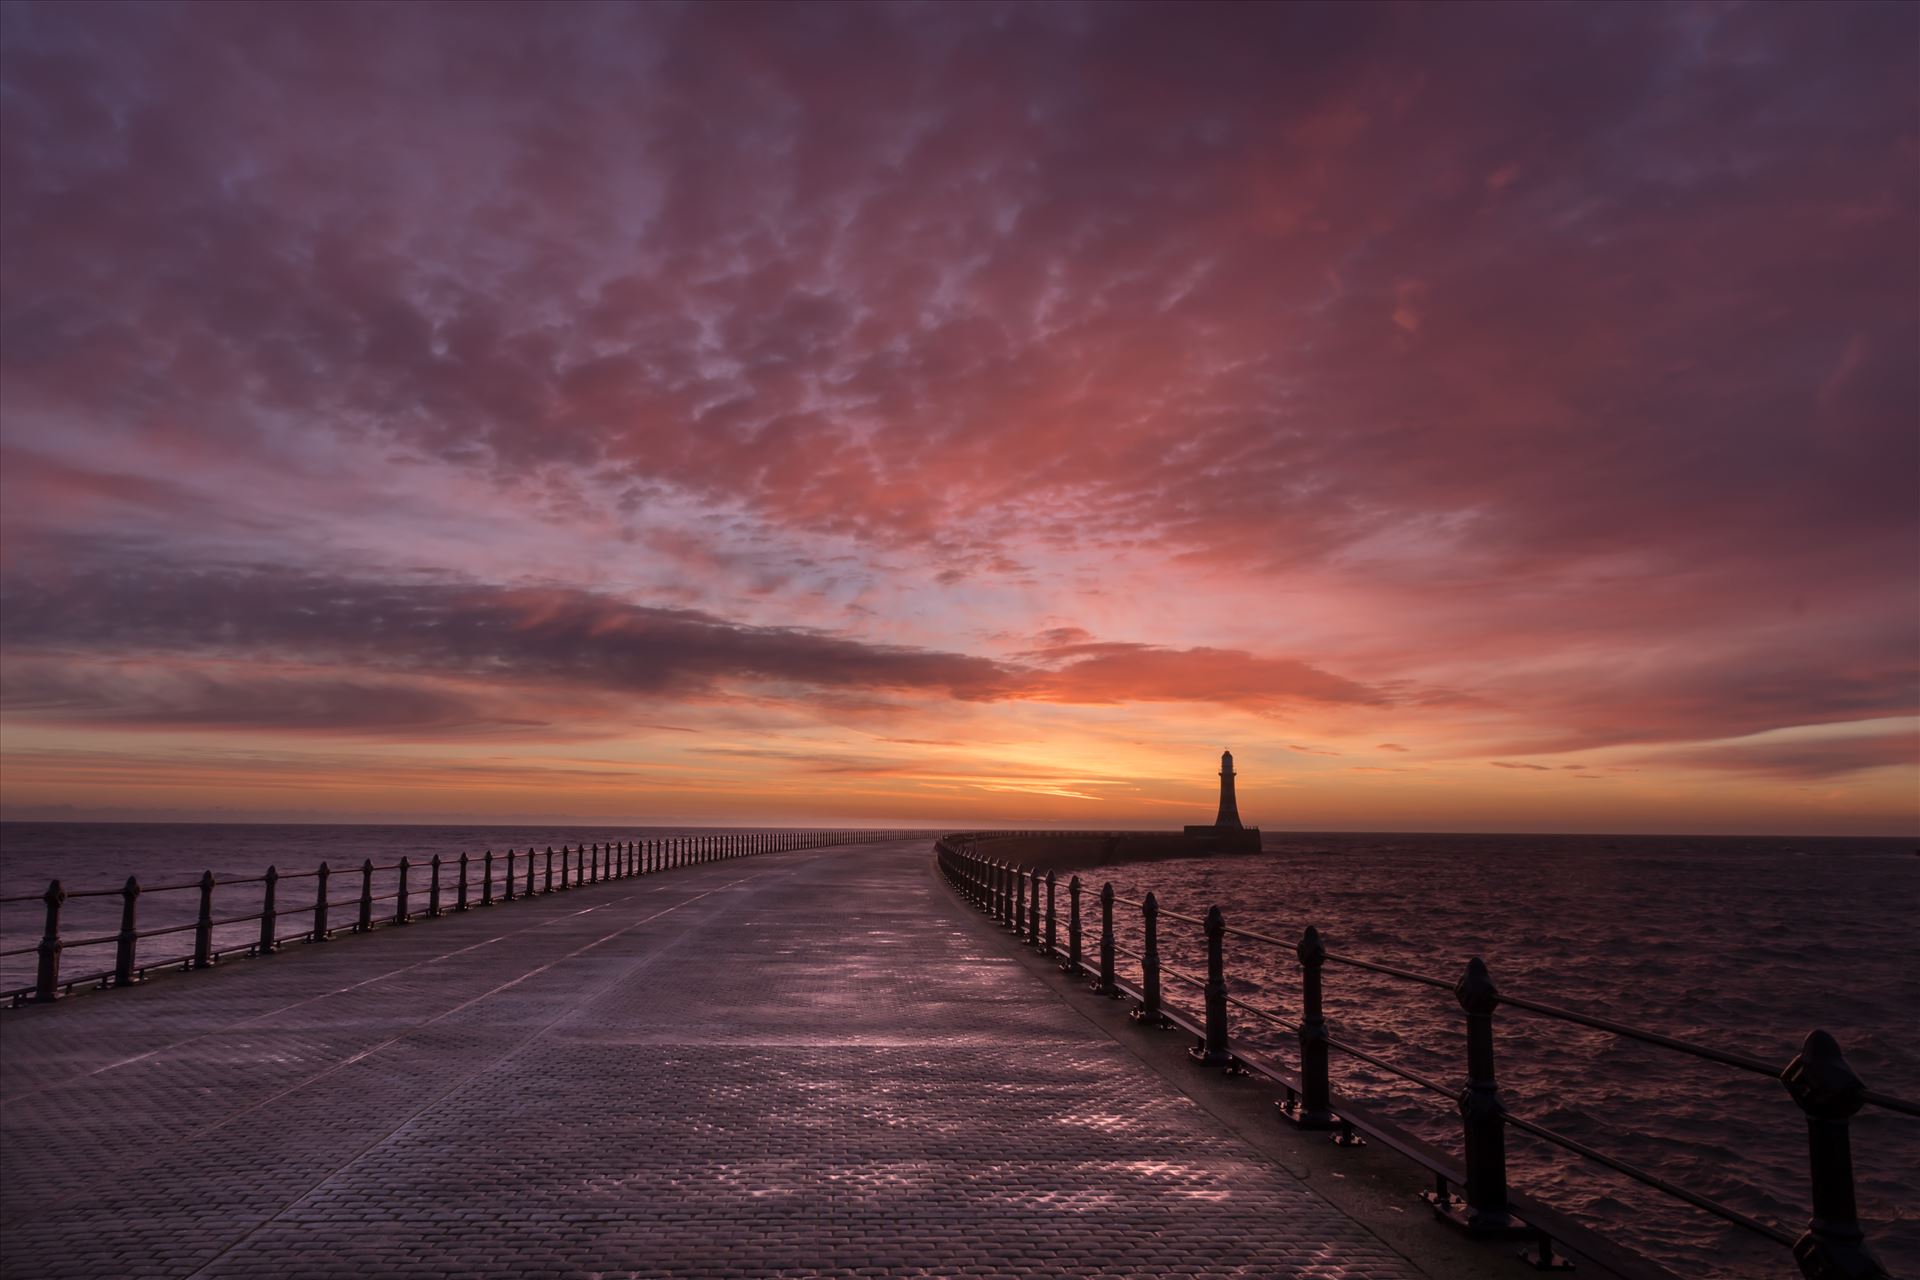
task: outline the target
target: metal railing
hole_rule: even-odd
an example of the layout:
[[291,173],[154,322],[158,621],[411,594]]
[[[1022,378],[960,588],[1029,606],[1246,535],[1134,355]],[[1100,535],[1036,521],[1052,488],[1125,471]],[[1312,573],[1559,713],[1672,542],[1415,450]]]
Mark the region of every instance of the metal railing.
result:
[[[1336,1142],[1356,1146],[1372,1135],[1425,1166],[1436,1182],[1424,1198],[1439,1217],[1473,1234],[1521,1237],[1537,1243],[1536,1267],[1553,1267],[1555,1235],[1565,1241],[1569,1223],[1544,1208],[1529,1208],[1530,1220],[1521,1218],[1507,1182],[1505,1132],[1512,1127],[1756,1235],[1789,1248],[1808,1280],[1883,1280],[1887,1273],[1867,1245],[1858,1218],[1849,1134],[1850,1119],[1865,1106],[1920,1117],[1920,1104],[1867,1089],[1846,1061],[1835,1038],[1815,1029],[1786,1067],[1498,990],[1481,958],[1471,958],[1457,982],[1330,951],[1311,925],[1296,942],[1227,925],[1218,905],[1201,918],[1160,908],[1153,892],[1138,900],[1117,896],[1109,882],[1099,890],[1099,958],[1090,965],[1085,953],[1081,879],[1068,880],[1065,970],[1092,978],[1092,989],[1113,998],[1134,997],[1133,1019],[1151,1026],[1185,1028],[1196,1036],[1190,1055],[1201,1065],[1271,1078],[1285,1093],[1275,1104],[1284,1118],[1299,1128],[1334,1131]],[[1597,1030],[1681,1055],[1780,1080],[1802,1112],[1808,1129],[1812,1216],[1799,1237],[1535,1121],[1510,1113],[1502,1103],[1494,1068],[1494,1015],[1501,1008]],[[1453,994],[1467,1026],[1464,1085],[1449,1085],[1332,1036],[1323,1012],[1324,974],[1331,964]],[[980,844],[1012,833],[985,832],[945,836],[935,844],[937,867],[964,897],[1046,955],[1057,956],[1056,871],[981,855]],[[1421,1143],[1332,1092],[1329,1065],[1335,1050],[1455,1103],[1462,1121],[1461,1161],[1438,1158]],[[1301,973],[1300,1017],[1292,1018],[1229,994],[1225,975],[1224,938],[1293,951]],[[1295,1035],[1298,1067],[1293,1072],[1234,1045],[1229,1008]],[[1159,957],[1160,921],[1176,921],[1203,931],[1208,969],[1203,976],[1164,966]],[[1116,942],[1115,906],[1139,911],[1143,945],[1136,950]],[[1201,992],[1198,1016],[1166,1002],[1162,985],[1168,978]],[[1137,986],[1118,980],[1116,953],[1138,961],[1142,979]]]
[[[311,871],[281,873],[271,865],[260,876],[219,878],[210,869],[195,881],[144,886],[131,875],[121,887],[67,891],[56,878],[43,893],[0,897],[0,908],[41,903],[45,926],[37,944],[0,950],[0,957],[36,955],[35,982],[0,991],[0,1001],[12,1006],[50,1002],[81,987],[132,987],[156,970],[205,970],[230,957],[271,955],[289,943],[326,943],[342,928],[359,933],[634,876],[738,857],[901,838],[906,831],[794,831],[691,835],[545,847],[484,854],[378,864],[367,858],[356,868],[333,869],[324,861]],[[120,906],[118,931],[77,938],[62,935],[62,909],[73,900],[118,897]],[[144,930],[137,926],[142,898],[173,893],[198,893],[194,920]],[[74,976],[61,972],[64,952],[108,945],[115,947],[113,967]],[[216,914],[216,889],[260,885],[257,909],[223,916]],[[191,949],[183,954],[142,955],[142,942],[191,932]],[[315,882],[311,899],[294,906],[280,906],[281,885],[308,878]],[[259,929],[243,943],[216,947],[215,930],[255,922]],[[357,894],[335,899],[332,882],[337,873],[358,877]],[[375,875],[397,873],[390,886],[376,893]],[[297,915],[304,926],[289,932],[279,922]]]

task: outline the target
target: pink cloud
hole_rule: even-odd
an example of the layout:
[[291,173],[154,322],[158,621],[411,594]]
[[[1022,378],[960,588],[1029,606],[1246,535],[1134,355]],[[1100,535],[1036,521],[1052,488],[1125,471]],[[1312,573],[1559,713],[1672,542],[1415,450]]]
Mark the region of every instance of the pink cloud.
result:
[[[7,651],[67,663],[20,707],[70,706],[92,663],[247,661],[286,646],[302,671],[203,674],[198,695],[126,674],[92,713],[130,723],[405,723],[451,737],[525,719],[559,728],[576,695],[503,707],[454,687],[495,661],[521,681],[652,697],[781,696],[846,713],[902,700],[1081,707],[1174,702],[1299,714],[1470,759],[1724,738],[1788,726],[1911,714],[1920,704],[1920,360],[1915,11],[1901,6],[1485,10],[1243,8],[1198,23],[1121,7],[1066,21],[1044,8],[589,9],[10,6],[1,48],[0,361],[7,589],[37,609]],[[269,615],[217,633],[201,611],[242,575]],[[420,686],[387,704],[339,655]],[[146,566],[180,597],[169,605],[126,585]],[[130,591],[145,611],[115,624],[109,606]]]

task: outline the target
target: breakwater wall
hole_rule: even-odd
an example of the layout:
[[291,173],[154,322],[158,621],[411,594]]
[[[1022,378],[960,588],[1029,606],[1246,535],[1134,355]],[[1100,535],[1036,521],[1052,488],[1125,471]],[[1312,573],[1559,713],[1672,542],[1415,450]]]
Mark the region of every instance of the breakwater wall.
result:
[[1224,848],[1216,841],[1182,832],[1144,831],[986,831],[951,834],[946,839],[973,842],[986,856],[1021,864],[1043,864],[1058,871],[1081,870],[1102,866],[1196,857],[1231,857],[1262,856],[1257,847]]
[[[1109,999],[1126,1000],[1143,1034],[1174,1032],[1192,1037],[1189,1055],[1196,1066],[1271,1084],[1278,1117],[1299,1129],[1329,1131],[1338,1145],[1384,1145],[1433,1178],[1424,1200],[1438,1219],[1474,1236],[1524,1239],[1536,1267],[1554,1268],[1557,1244],[1599,1258],[1623,1276],[1672,1274],[1611,1246],[1588,1227],[1508,1184],[1506,1135],[1514,1130],[1718,1220],[1739,1233],[1782,1247],[1807,1280],[1878,1280],[1888,1274],[1871,1249],[1857,1209],[1849,1129],[1852,1118],[1867,1106],[1906,1117],[1920,1116],[1920,1103],[1868,1089],[1849,1065],[1836,1038],[1823,1029],[1809,1031],[1798,1055],[1782,1065],[1500,990],[1480,958],[1468,959],[1456,979],[1334,951],[1313,926],[1291,939],[1230,926],[1218,904],[1199,916],[1162,909],[1152,891],[1134,899],[1062,862],[1086,854],[1085,840],[1062,839],[1056,861],[1043,833],[970,833],[947,836],[934,845],[936,868],[959,894],[1024,943]],[[1801,1232],[1750,1215],[1536,1119],[1507,1110],[1494,1066],[1497,1012],[1600,1032],[1671,1056],[1777,1080],[1795,1106],[1782,1109],[1782,1123],[1805,1124],[1811,1218]],[[1420,1070],[1342,1040],[1324,1014],[1327,992],[1348,971],[1402,985],[1451,1009],[1463,1025],[1460,1075],[1440,1078],[1423,1062]],[[1459,1117],[1461,1140],[1455,1149],[1426,1142],[1335,1087],[1334,1063],[1347,1056],[1426,1091]],[[1298,963],[1298,1003],[1278,1004],[1228,980],[1225,943],[1278,951]],[[1176,930],[1205,956],[1205,972],[1184,971],[1161,961],[1161,939]],[[1237,1032],[1253,1022],[1288,1033],[1292,1052],[1256,1053]],[[1122,979],[1120,956],[1140,977]]]
[[[147,886],[134,876],[118,886],[69,890],[56,878],[43,893],[0,897],[0,910],[39,912],[43,921],[38,943],[0,950],[0,957],[35,956],[35,981],[0,990],[0,1004],[47,1003],[77,990],[134,987],[156,972],[205,970],[232,958],[269,956],[290,945],[308,945],[594,885],[698,864],[779,852],[898,839],[910,833],[895,831],[779,831],[719,833],[516,849],[379,863],[368,857],[357,866],[332,867],[325,861],[310,870],[285,871],[269,865],[259,875],[220,878],[211,869],[196,880]],[[141,927],[142,912],[150,913],[159,898],[162,922]],[[83,964],[71,963],[73,951],[87,958]]]

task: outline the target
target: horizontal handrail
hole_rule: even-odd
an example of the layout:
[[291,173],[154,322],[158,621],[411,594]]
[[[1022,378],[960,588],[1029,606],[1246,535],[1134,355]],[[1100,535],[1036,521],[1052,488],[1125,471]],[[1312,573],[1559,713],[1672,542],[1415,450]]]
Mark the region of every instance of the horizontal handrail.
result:
[[1650,1187],[1655,1188],[1736,1225],[1770,1238],[1781,1244],[1791,1246],[1796,1238],[1790,1233],[1755,1219],[1730,1207],[1691,1191],[1657,1175],[1614,1157],[1540,1124],[1508,1113],[1503,1118],[1506,1124],[1608,1167]]
[[[850,830],[823,829],[692,833],[585,842],[521,849],[378,863],[367,857],[358,864],[283,873],[270,866],[262,875],[222,877],[209,870],[196,882],[143,886],[132,876],[121,887],[67,891],[56,879],[43,894],[8,896],[1,903],[42,905],[47,915],[40,943],[1,951],[0,957],[38,954],[35,983],[0,991],[0,1000],[13,1005],[47,1002],[101,977],[62,978],[59,967],[63,950],[116,944],[116,966],[102,986],[131,986],[152,970],[176,967],[203,969],[230,955],[272,955],[285,941],[326,942],[339,933],[358,933],[665,870],[740,857],[898,839],[911,833],[894,829]],[[74,939],[63,936],[60,925],[63,905],[76,898],[120,898],[122,924],[116,933]],[[193,921],[140,930],[137,926],[138,903],[144,896],[196,890],[199,908]],[[144,961],[138,954],[141,941],[192,930],[195,948],[188,957]],[[217,891],[259,885],[255,910],[216,916],[213,911]],[[305,903],[283,908],[276,897],[282,881],[315,878],[314,896]],[[214,931],[254,923],[260,925],[257,939],[215,945]],[[291,914],[310,917],[312,927],[282,938],[277,923]],[[354,897],[332,898],[328,885],[334,876],[358,885]],[[398,872],[398,880],[374,888],[374,876]]]
[[1409,1081],[1451,1099],[1457,1098],[1459,1091],[1426,1076],[1395,1064],[1371,1052],[1329,1035],[1324,1038],[1329,1047],[1366,1062],[1395,1076]]
[[1458,984],[1394,966],[1329,952],[1325,957],[1327,961],[1386,975],[1451,992]]
[[[1464,1174],[1421,1159],[1442,1181],[1431,1202],[1438,1213],[1475,1231],[1518,1227],[1506,1184],[1502,1132],[1512,1127],[1771,1241],[1792,1245],[1809,1277],[1820,1272],[1827,1248],[1858,1248],[1852,1172],[1845,1132],[1848,1119],[1864,1104],[1920,1116],[1920,1104],[1863,1088],[1826,1032],[1814,1031],[1784,1071],[1756,1058],[1498,990],[1477,958],[1456,983],[1383,962],[1327,951],[1314,928],[1293,943],[1257,930],[1227,926],[1217,906],[1203,918],[1164,909],[1151,892],[1139,900],[1118,896],[1107,883],[1097,895],[1100,924],[1097,992],[1136,996],[1135,1016],[1145,1025],[1179,1025],[1197,1036],[1193,1056],[1207,1066],[1241,1066],[1258,1056],[1235,1051],[1229,1031],[1228,1009],[1296,1034],[1302,1055],[1298,1085],[1268,1071],[1288,1092],[1283,1111],[1298,1124],[1319,1128],[1353,1125],[1334,1110],[1327,1067],[1328,1051],[1339,1052],[1457,1103],[1464,1124]],[[1493,1012],[1502,1005],[1553,1020],[1575,1024],[1782,1081],[1808,1119],[1814,1210],[1810,1229],[1801,1238],[1539,1123],[1509,1114],[1500,1103],[1493,1074]],[[1329,1034],[1322,1012],[1322,971],[1329,962],[1449,992],[1465,1016],[1469,1050],[1466,1088],[1459,1089]],[[937,864],[962,894],[1049,954],[1055,947],[1054,872],[1039,865],[1018,868],[979,854],[980,832],[941,838],[935,845]],[[1297,1022],[1227,990],[1222,942],[1227,935],[1295,952],[1303,975],[1303,1019]],[[1207,977],[1168,967],[1159,960],[1158,926],[1162,919],[1198,925],[1206,932]],[[1198,1021],[1161,1002],[1161,982],[1167,977],[1204,990],[1205,1018]],[[1083,966],[1082,883],[1076,875],[1071,880],[1068,970]],[[1115,941],[1114,904],[1139,908],[1144,936],[1138,949]],[[1138,961],[1142,982],[1121,984],[1114,971],[1116,953]],[[1465,1208],[1458,1208],[1445,1187],[1450,1180],[1465,1188]],[[1548,1223],[1564,1221],[1554,1212],[1534,1205],[1527,1213]],[[1047,885],[1044,938],[1041,929],[1039,888]],[[1546,1239],[1546,1228],[1537,1221],[1526,1229]]]

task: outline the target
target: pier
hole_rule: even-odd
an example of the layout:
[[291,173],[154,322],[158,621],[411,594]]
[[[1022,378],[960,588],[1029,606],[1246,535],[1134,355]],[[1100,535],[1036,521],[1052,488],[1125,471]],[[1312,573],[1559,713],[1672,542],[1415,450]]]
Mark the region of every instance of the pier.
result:
[[11,1276],[1077,1276],[1400,1277],[1473,1274],[1460,1262],[1421,1260],[1315,1190],[1307,1177],[1189,1093],[1052,985],[1020,971],[1035,962],[960,902],[919,838],[740,857],[600,880],[421,922],[16,1009],[0,1015],[4,1270]]

